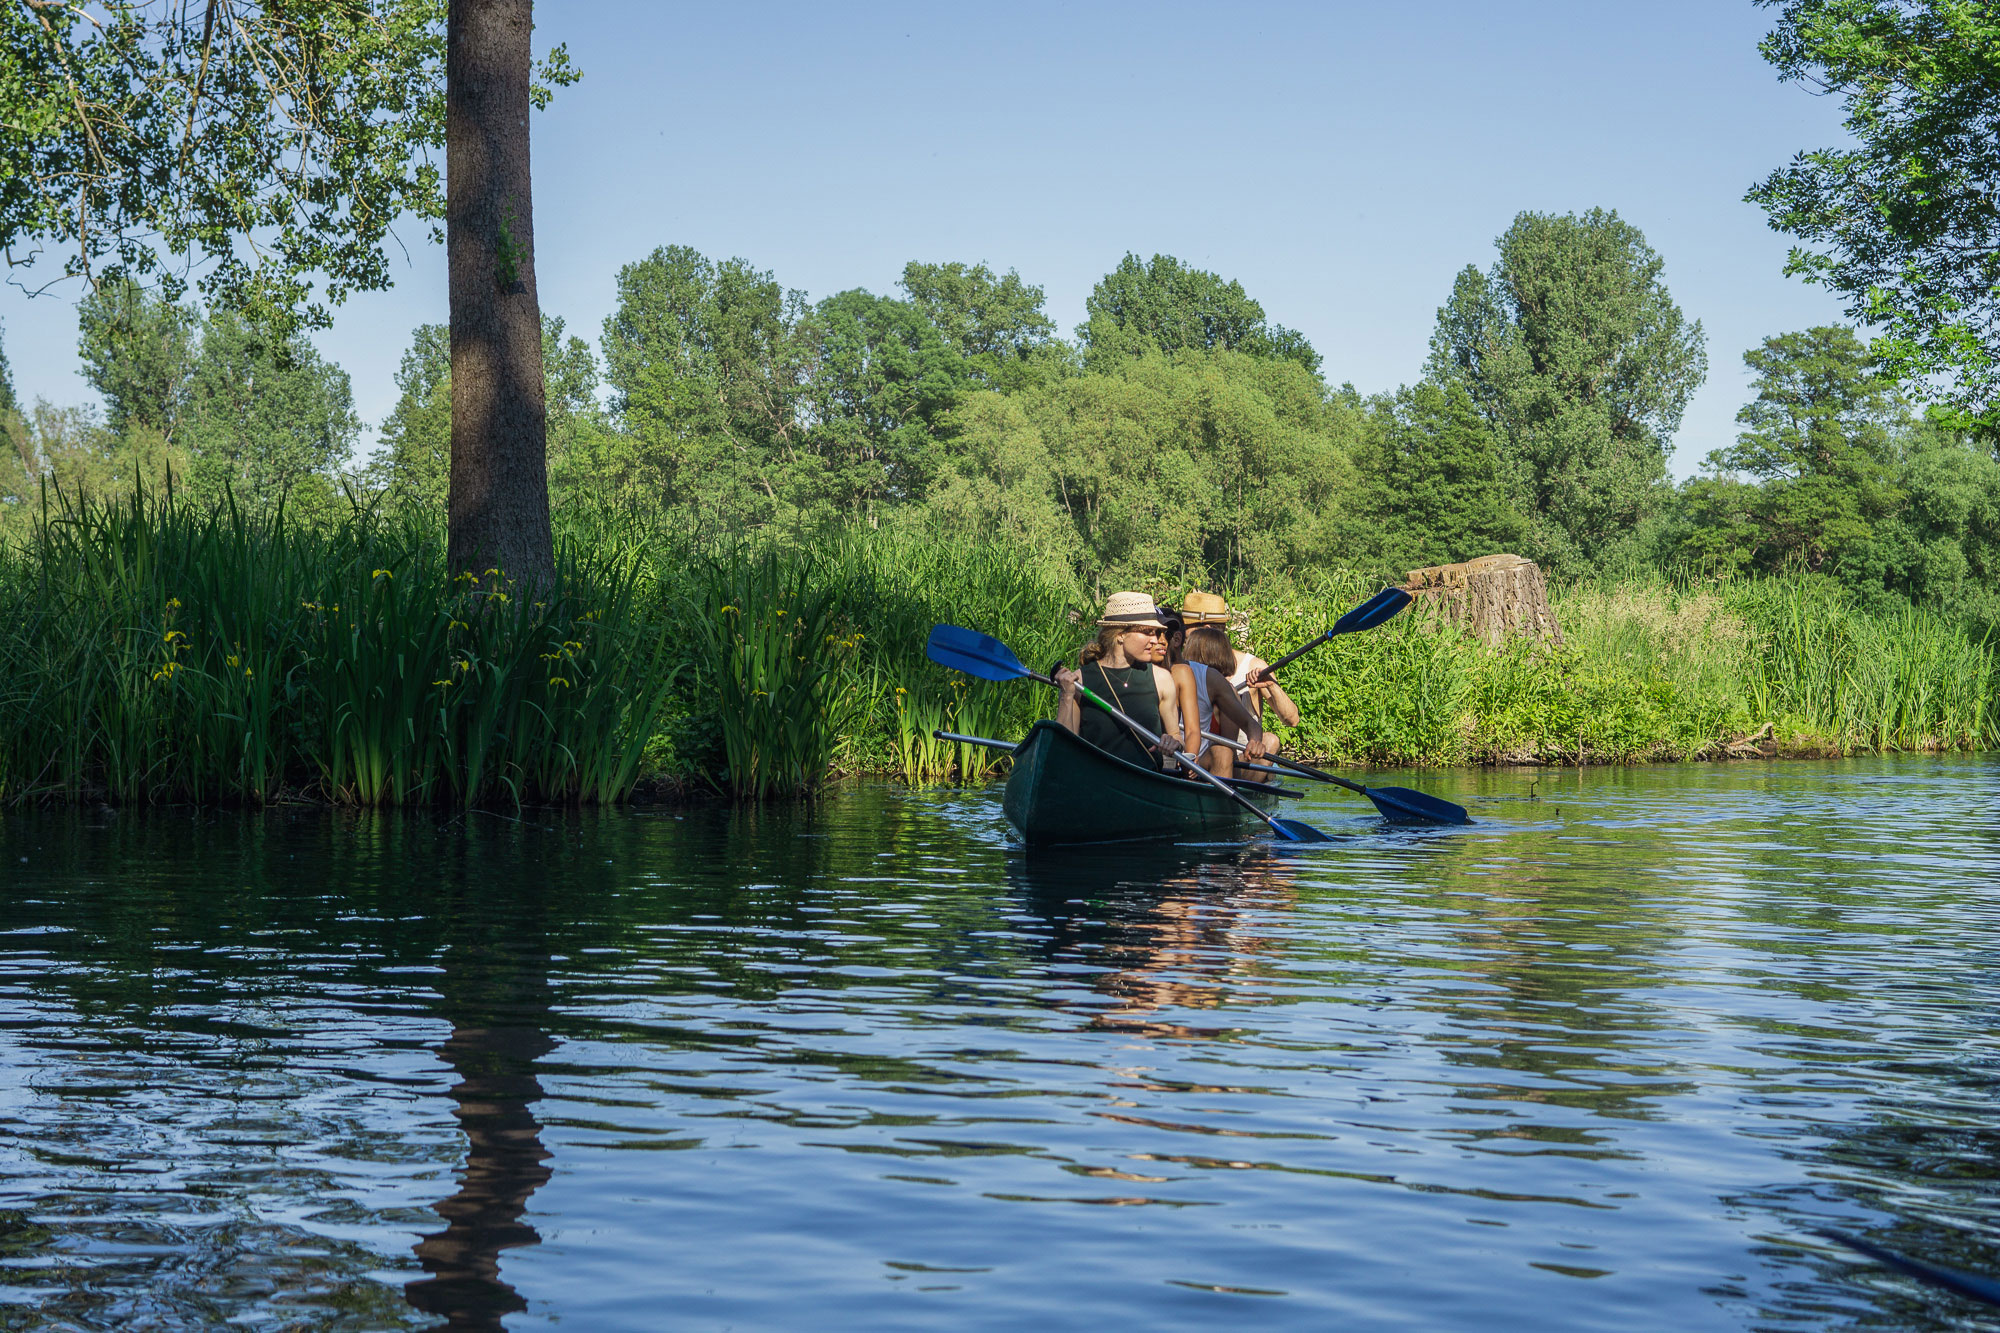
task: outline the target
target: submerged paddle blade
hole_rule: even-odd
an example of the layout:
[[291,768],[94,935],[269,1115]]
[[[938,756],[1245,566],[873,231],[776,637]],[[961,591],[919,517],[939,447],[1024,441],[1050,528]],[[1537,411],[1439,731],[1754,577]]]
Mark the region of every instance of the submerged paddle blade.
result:
[[1269,822],[1272,828],[1284,841],[1296,843],[1330,843],[1335,840],[1323,832],[1299,821],[1273,818]]
[[1370,629],[1391,619],[1411,603],[1412,596],[1401,587],[1388,587],[1342,616],[1328,633],[1328,637]]
[[1022,665],[1014,653],[998,640],[975,631],[947,624],[938,624],[932,631],[926,643],[926,654],[933,662],[983,680],[998,681],[1026,678],[1038,678],[1039,674]]
[[1392,820],[1466,825],[1472,822],[1468,812],[1461,806],[1412,789],[1397,787],[1369,787],[1362,789],[1383,816]]

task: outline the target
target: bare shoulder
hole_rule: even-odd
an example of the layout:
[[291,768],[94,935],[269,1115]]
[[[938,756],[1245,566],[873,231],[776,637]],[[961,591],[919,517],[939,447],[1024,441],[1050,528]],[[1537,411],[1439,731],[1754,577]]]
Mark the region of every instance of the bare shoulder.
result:
[[1171,694],[1177,690],[1175,679],[1175,669],[1153,664],[1152,669],[1154,682],[1158,690],[1164,695]]

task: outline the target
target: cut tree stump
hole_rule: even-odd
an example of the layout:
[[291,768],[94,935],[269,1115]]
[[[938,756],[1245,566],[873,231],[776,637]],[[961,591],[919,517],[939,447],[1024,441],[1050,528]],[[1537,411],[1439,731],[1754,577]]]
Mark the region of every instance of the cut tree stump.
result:
[[1496,647],[1510,637],[1527,637],[1559,647],[1563,642],[1561,629],[1548,603],[1545,578],[1536,563],[1514,554],[1499,553],[1464,562],[1407,571],[1405,589],[1442,619]]

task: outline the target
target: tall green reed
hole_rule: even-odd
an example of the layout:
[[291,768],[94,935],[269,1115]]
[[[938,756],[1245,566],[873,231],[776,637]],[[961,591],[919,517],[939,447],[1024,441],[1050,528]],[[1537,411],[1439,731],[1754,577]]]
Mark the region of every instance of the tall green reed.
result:
[[358,804],[617,799],[630,789],[666,696],[664,621],[638,597],[637,558],[562,545],[555,586],[534,597],[521,594],[497,572],[449,578],[436,528],[357,510],[334,523],[302,525],[279,508],[251,517],[230,503],[202,509],[172,497],[139,494],[113,504],[53,495],[30,543],[0,558],[0,592],[9,628],[0,631],[0,796],[263,803],[286,793]]

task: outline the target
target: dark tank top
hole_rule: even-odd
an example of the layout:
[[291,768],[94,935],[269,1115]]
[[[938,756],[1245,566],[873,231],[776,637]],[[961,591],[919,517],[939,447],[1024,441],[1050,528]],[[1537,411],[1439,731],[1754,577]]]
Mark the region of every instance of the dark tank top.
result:
[[[1120,709],[1142,727],[1157,735],[1162,731],[1158,695],[1150,665],[1122,668],[1106,668],[1100,660],[1081,667],[1082,684]],[[1116,757],[1142,767],[1159,768],[1158,757],[1122,723],[1092,703],[1079,697],[1080,714],[1078,729],[1079,737]]]

